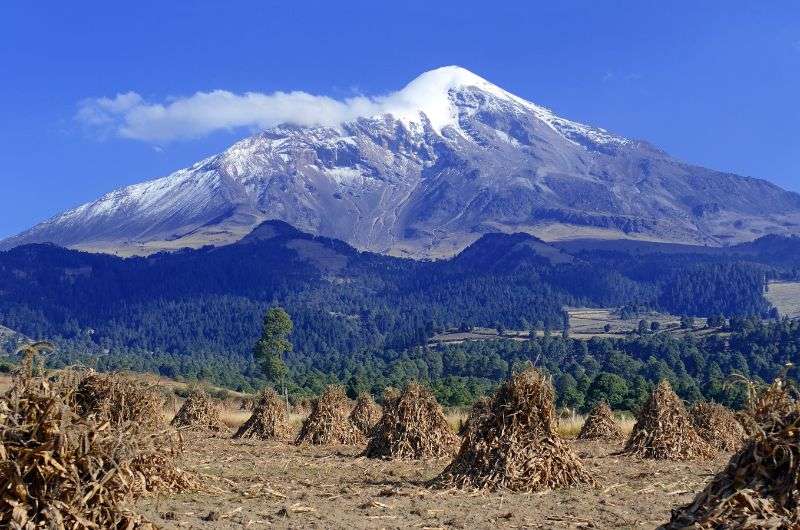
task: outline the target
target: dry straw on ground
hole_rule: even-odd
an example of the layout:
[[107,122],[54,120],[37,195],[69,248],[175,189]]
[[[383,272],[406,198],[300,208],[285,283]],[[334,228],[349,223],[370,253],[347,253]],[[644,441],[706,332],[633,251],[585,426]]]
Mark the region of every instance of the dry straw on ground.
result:
[[82,417],[73,408],[75,397],[71,390],[58,389],[50,380],[29,373],[17,374],[17,380],[10,390],[0,398],[0,527],[24,530],[39,528],[143,528],[152,526],[124,507],[134,498],[148,493],[186,490],[195,487],[194,479],[176,467],[174,458],[179,448],[176,438],[168,432],[154,432],[134,422],[122,422],[115,425],[101,415],[91,414]]
[[191,392],[175,416],[172,420],[171,425],[181,429],[192,429],[216,431],[222,431],[227,429],[222,419],[222,407],[203,390],[199,388],[195,388]]
[[800,528],[800,424],[800,406],[792,400],[784,402],[781,409],[764,416],[753,437],[747,440],[744,447],[732,457],[724,471],[713,478],[703,491],[699,493],[691,503],[673,511],[671,521],[663,527],[667,529],[692,528],[730,528],[755,529],[768,528],[780,529]]
[[271,388],[267,388],[260,393],[256,399],[253,411],[249,419],[241,425],[235,434],[233,438],[255,438],[264,440],[281,439],[286,438],[290,432],[288,416],[285,401]]
[[383,413],[374,430],[364,454],[371,458],[387,458],[410,459],[437,458],[452,455],[456,446],[458,438],[451,428],[440,405],[431,391],[414,382],[406,385],[401,394],[388,396],[384,404]]
[[303,423],[296,444],[324,445],[328,444],[359,445],[364,443],[365,439],[363,434],[349,419],[351,405],[342,387],[337,385],[332,385],[327,387],[323,393],[313,404],[310,414]]
[[369,393],[361,393],[358,397],[355,406],[350,415],[351,422],[364,434],[369,436],[372,430],[380,418],[382,412]]
[[729,452],[736,451],[741,448],[746,438],[745,431],[733,412],[720,404],[703,402],[696,404],[691,411],[691,419],[696,431],[705,441],[718,450]]
[[640,412],[635,425],[625,445],[624,453],[641,457],[664,460],[681,460],[706,459],[714,456],[715,451],[695,430],[683,403],[672,389],[668,381],[662,380],[654,390]]
[[585,440],[598,440],[613,441],[624,439],[624,434],[620,426],[615,419],[612,411],[606,402],[600,402],[595,405],[586,419],[576,439]]
[[465,489],[505,489],[516,491],[529,492],[588,484],[594,484],[594,480],[577,457],[556,432],[557,418],[553,404],[554,392],[552,385],[539,371],[531,368],[504,382],[488,404],[488,411],[476,417],[477,421],[468,428],[459,451],[452,463],[433,481],[433,485],[443,488],[454,487]]

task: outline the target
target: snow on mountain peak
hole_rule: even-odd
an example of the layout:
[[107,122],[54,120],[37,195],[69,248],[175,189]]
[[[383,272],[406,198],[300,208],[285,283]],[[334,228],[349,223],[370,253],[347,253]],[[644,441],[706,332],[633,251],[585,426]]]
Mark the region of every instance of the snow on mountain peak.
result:
[[452,91],[474,88],[519,108],[532,114],[570,141],[579,144],[587,141],[603,144],[627,144],[629,140],[609,133],[603,129],[588,126],[559,117],[550,110],[515,95],[462,67],[452,65],[434,69],[421,74],[399,91],[380,99],[381,114],[390,114],[411,128],[421,124],[421,114],[425,115],[436,132],[442,134],[444,128],[450,126],[460,132],[459,119],[459,110],[452,97]]
[[498,98],[531,106],[528,102],[516,97],[470,71],[458,66],[445,66],[423,73],[409,83],[401,90],[384,98],[382,102],[382,110],[408,125],[420,122],[420,112],[426,116],[434,129],[441,134],[442,130],[449,125],[458,128],[458,110],[453,103],[450,94],[451,90],[475,87]]

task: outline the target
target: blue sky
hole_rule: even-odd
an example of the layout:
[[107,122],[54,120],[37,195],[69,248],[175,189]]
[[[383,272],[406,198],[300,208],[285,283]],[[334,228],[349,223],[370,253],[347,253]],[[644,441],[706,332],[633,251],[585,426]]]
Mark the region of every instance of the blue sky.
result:
[[375,2],[252,2],[231,0],[224,2],[34,2],[10,0],[0,3],[0,237],[8,236],[65,209],[93,199],[117,187],[166,174],[220,151],[250,129],[188,131],[197,124],[184,122],[178,130],[121,130],[117,122],[97,110],[99,101],[118,110],[136,100],[145,105],[163,104],[219,89],[236,94],[299,90],[341,100],[362,94],[381,95],[398,89],[423,71],[449,64],[461,65],[516,94],[550,108],[562,116],[649,141],[681,159],[709,167],[763,178],[800,192],[800,2],[624,1],[498,2],[439,1]]

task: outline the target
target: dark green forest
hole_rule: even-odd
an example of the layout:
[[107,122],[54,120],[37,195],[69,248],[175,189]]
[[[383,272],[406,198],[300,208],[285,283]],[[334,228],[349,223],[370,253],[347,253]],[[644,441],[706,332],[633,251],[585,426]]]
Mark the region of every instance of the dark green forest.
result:
[[[776,321],[734,317],[725,327],[699,338],[692,334],[676,336],[665,332],[637,334],[624,338],[594,338],[588,341],[566,338],[558,333],[521,342],[509,339],[468,342],[456,345],[435,345],[398,350],[388,349],[327,356],[309,356],[299,351],[288,355],[289,387],[293,394],[317,394],[328,383],[342,383],[352,397],[366,390],[379,397],[386,386],[399,386],[412,379],[430,384],[442,404],[453,406],[470,404],[479,396],[490,392],[513,371],[533,363],[550,374],[557,392],[557,406],[586,411],[599,400],[605,400],[615,409],[636,410],[659,380],[668,379],[681,397],[689,401],[712,400],[737,408],[743,407],[746,395],[743,387],[730,381],[730,376],[735,373],[757,381],[771,381],[789,362],[797,363],[800,346],[800,322],[788,320]],[[90,363],[102,370],[120,370],[150,371],[173,377],[209,381],[234,389],[248,391],[268,383],[254,362],[246,357],[227,357],[220,355],[188,355],[141,352],[137,354],[88,356],[66,348],[54,358],[55,367],[78,362]],[[797,377],[793,368],[788,375]]]
[[[633,249],[557,247],[525,234],[484,236],[453,260],[417,261],[359,252],[340,241],[305,235],[282,222],[269,222],[235,245],[124,259],[108,255],[84,253],[48,245],[28,245],[0,253],[0,324],[35,338],[53,339],[60,347],[53,363],[90,362],[102,367],[152,371],[170,377],[206,380],[247,391],[264,382],[251,356],[266,309],[280,304],[291,315],[293,352],[286,358],[295,392],[314,392],[327,382],[340,380],[352,389],[376,388],[413,378],[429,381],[446,404],[466,403],[502,379],[514,365],[536,361],[553,375],[562,405],[583,408],[593,401],[601,384],[615,389],[614,405],[631,408],[660,373],[672,378],[683,396],[692,399],[701,395],[733,403],[739,398],[735,390],[716,388],[716,378],[737,371],[767,378],[786,360],[787,348],[759,340],[756,355],[754,339],[739,338],[744,331],[738,328],[728,344],[698,343],[661,334],[581,342],[562,338],[565,306],[621,307],[628,311],[655,310],[690,316],[723,316],[747,323],[775,315],[763,295],[768,278],[797,278],[800,240],[773,237],[729,249],[686,250],[643,244]],[[426,345],[436,330],[473,326],[552,330],[552,336],[521,343],[502,341],[439,347]]]

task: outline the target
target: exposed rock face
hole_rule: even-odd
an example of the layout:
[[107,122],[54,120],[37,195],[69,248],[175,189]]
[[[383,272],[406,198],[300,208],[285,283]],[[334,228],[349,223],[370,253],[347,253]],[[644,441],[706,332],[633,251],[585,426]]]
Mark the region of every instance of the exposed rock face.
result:
[[459,67],[446,67],[424,73],[393,97],[401,103],[390,113],[360,119],[334,127],[276,127],[240,141],[226,151],[166,177],[123,188],[38,225],[0,243],[0,249],[45,240],[64,246],[129,254],[236,241],[265,219],[281,219],[304,231],[341,239],[363,250],[419,257],[453,255],[486,232],[525,231],[546,240],[619,237],[715,245],[746,241],[770,233],[800,233],[800,196],[764,181],[687,165],[641,141],[631,140],[561,118],[546,109],[515,96]]

